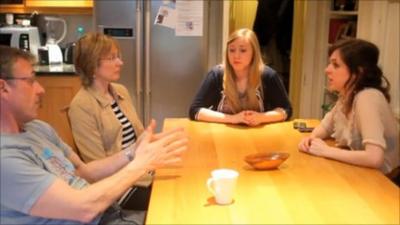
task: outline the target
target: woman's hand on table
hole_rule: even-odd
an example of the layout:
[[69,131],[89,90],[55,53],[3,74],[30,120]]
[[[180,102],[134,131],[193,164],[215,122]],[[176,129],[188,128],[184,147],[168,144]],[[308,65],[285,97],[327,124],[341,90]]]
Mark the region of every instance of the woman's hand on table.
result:
[[243,111],[232,115],[226,114],[227,122],[231,123],[232,124],[244,124],[248,125],[248,121],[246,119],[245,113],[247,112]]
[[305,137],[299,142],[298,147],[299,150],[305,152],[309,152],[309,150],[311,143],[312,137],[310,136],[306,136],[308,137]]
[[330,147],[326,142],[319,138],[313,138],[309,136],[302,139],[298,146],[299,150],[314,155],[318,156],[323,157],[325,156],[325,152],[329,150]]
[[247,121],[247,125],[251,126],[255,126],[259,125],[264,122],[263,121],[264,114],[259,112],[249,110],[245,111],[244,112],[245,120]]
[[327,150],[329,150],[330,146],[327,145],[326,142],[319,138],[313,138],[311,141],[311,146],[310,144],[309,152],[314,155],[324,157]]
[[246,124],[250,126],[257,126],[264,123],[280,122],[285,120],[286,118],[286,114],[285,110],[280,108],[276,108],[276,109],[265,112],[259,112],[251,110],[248,110],[244,111],[245,119],[247,122]]

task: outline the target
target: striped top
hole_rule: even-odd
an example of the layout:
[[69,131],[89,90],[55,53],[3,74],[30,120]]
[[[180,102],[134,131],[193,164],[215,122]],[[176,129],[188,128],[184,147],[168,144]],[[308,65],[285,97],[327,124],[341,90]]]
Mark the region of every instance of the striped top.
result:
[[121,122],[122,126],[122,149],[124,149],[132,144],[136,141],[136,135],[133,127],[131,123],[128,119],[123,113],[114,99],[111,105],[111,106],[118,120]]

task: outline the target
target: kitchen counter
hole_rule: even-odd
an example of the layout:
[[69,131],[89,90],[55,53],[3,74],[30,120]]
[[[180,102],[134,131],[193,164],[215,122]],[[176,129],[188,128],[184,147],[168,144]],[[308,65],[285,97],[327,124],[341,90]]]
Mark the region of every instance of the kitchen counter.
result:
[[45,75],[53,75],[51,74],[57,75],[61,74],[66,75],[70,75],[74,76],[76,75],[74,65],[72,64],[62,64],[58,65],[35,65],[34,68],[35,71],[38,76]]

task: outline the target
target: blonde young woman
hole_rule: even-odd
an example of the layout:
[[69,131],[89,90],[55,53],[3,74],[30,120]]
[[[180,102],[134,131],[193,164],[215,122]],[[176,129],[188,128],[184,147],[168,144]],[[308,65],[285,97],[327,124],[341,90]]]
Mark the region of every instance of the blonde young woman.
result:
[[189,110],[189,115],[192,120],[237,124],[244,124],[250,126],[256,126],[260,124],[274,122],[283,121],[287,119],[291,116],[292,110],[288,97],[281,80],[277,73],[271,68],[265,65],[262,60],[258,41],[254,32],[248,29],[239,29],[230,35],[229,39],[226,45],[226,51],[224,64],[215,66],[208,74],[201,86]]
[[[400,178],[398,172],[398,168],[400,164],[399,149],[399,127],[389,104],[389,84],[378,65],[379,49],[372,43],[358,39],[351,39],[336,43],[329,50],[330,56],[329,63],[325,70],[328,79],[328,89],[338,92],[339,98],[332,110],[326,114],[320,125],[314,129],[310,136],[303,139],[299,144],[299,150],[314,155],[328,158],[359,166],[377,168],[400,184]],[[329,146],[322,139],[330,137],[335,138],[336,146]]]

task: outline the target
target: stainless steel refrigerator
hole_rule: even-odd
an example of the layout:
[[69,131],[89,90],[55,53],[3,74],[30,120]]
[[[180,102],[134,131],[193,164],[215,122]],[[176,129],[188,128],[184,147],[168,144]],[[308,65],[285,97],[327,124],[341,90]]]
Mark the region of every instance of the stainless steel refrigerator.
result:
[[134,104],[145,126],[152,117],[158,122],[157,130],[161,129],[163,118],[187,117],[189,106],[203,79],[209,69],[214,65],[221,62],[222,16],[222,1],[201,1],[203,5],[203,30],[201,36],[175,36],[175,30],[154,24],[160,6],[174,8],[179,0],[150,1],[146,0],[94,0],[94,23],[97,31],[108,34],[117,39],[121,47],[124,64],[119,82],[126,86],[134,100]]

